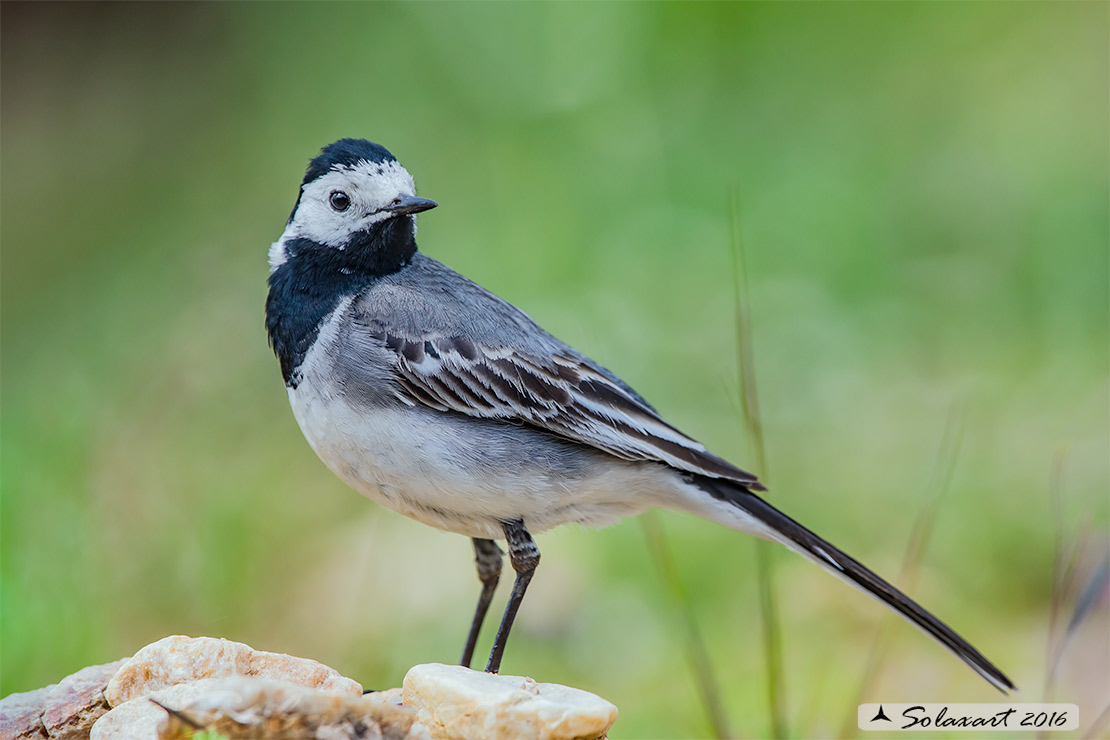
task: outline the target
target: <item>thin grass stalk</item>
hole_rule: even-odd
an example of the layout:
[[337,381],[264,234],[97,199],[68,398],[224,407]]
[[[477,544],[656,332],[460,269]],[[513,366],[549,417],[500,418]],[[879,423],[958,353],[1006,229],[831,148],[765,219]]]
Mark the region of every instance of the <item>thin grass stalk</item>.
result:
[[757,584],[760,610],[766,674],[768,689],[768,708],[773,738],[789,738],[786,722],[783,681],[781,628],[778,613],[777,599],[774,589],[774,584],[772,543],[757,539],[754,543],[756,559]]
[[[1095,602],[1110,570],[1110,556],[1104,552],[1086,585],[1080,589],[1078,581],[1083,553],[1087,551],[1091,536],[1089,526],[1081,527],[1071,546],[1066,546],[1061,484],[1064,456],[1061,452],[1054,461],[1050,490],[1052,501],[1055,540],[1053,578],[1051,586],[1050,616],[1046,642],[1046,673],[1042,702],[1051,703],[1055,695],[1055,684],[1065,648]],[[1110,705],[1107,705],[1082,737],[1094,737],[1110,716]],[[1061,618],[1065,603],[1075,601],[1067,626],[1060,628]],[[1044,731],[1039,731],[1037,738],[1048,737]]]
[[[1070,547],[1061,546],[1061,559],[1063,564],[1058,583],[1054,578],[1053,591],[1058,602],[1052,604],[1051,608],[1056,610],[1058,614],[1062,612],[1064,604],[1076,598],[1077,584],[1083,553],[1088,551],[1091,535],[1090,526],[1084,525],[1079,531]],[[1051,694],[1066,645],[1071,633],[1068,629],[1057,629],[1048,669],[1049,673],[1046,682],[1047,691]],[[1059,624],[1059,616],[1055,621]]]
[[[1089,549],[1090,531],[1085,527],[1080,533],[1073,548],[1064,556],[1062,545],[1057,557],[1062,563],[1060,570],[1059,583],[1054,578],[1053,586],[1052,621],[1058,625],[1064,602],[1075,600],[1071,615],[1066,626],[1055,630],[1050,626],[1049,654],[1043,702],[1051,703],[1054,697],[1055,682],[1065,649],[1080,626],[1100,600],[1110,573],[1110,552],[1103,551],[1085,584],[1080,587],[1078,579],[1082,567],[1083,555]],[[1108,704],[1083,736],[1092,738],[1107,721],[1110,709]],[[1038,738],[1049,737],[1043,730],[1038,732]],[[1054,645],[1051,636],[1056,635]]]
[[[933,531],[941,503],[950,489],[963,439],[963,414],[961,404],[952,404],[941,440],[929,488],[932,492],[927,498],[916,519],[904,554],[896,584],[908,592],[913,590]],[[869,648],[854,700],[850,705],[853,709],[869,695],[879,675],[890,645],[894,628],[898,621],[891,611],[882,616],[879,629]],[[845,715],[839,734],[840,738],[858,737],[857,712],[852,711]]]
[[[767,477],[767,461],[763,427],[759,408],[751,325],[750,296],[745,252],[740,234],[738,197],[735,190],[730,194],[731,237],[734,283],[734,310],[737,339],[737,359],[740,376],[740,396],[744,422],[754,449],[757,476]],[[768,695],[768,711],[772,736],[776,738],[788,738],[784,691],[781,628],[774,585],[772,543],[758,539],[754,542],[758,593]]]
[[1086,584],[1080,591],[1067,626],[1065,630],[1065,639],[1069,639],[1091,612],[1100,600],[1107,586],[1107,582],[1110,578],[1110,552],[1104,550],[1097,566],[1093,570]]
[[1062,498],[1060,480],[1063,464],[1063,454],[1057,456],[1058,464],[1054,464],[1051,490],[1055,535],[1055,551],[1053,579],[1051,587],[1049,625],[1046,643],[1046,676],[1043,688],[1043,701],[1050,703],[1054,694],[1055,680],[1067,641],[1071,634],[1071,629],[1060,629],[1059,625],[1064,606],[1076,591],[1076,585],[1081,557],[1089,541],[1090,530],[1084,525],[1069,548],[1066,544],[1062,511]]
[[1063,602],[1065,558],[1064,549],[1064,529],[1061,496],[1061,480],[1065,454],[1060,450],[1053,459],[1049,490],[1052,513],[1054,544],[1053,576],[1051,585],[1049,622],[1046,636],[1045,677],[1042,693],[1042,701],[1048,703],[1052,700],[1057,648],[1057,644],[1061,641],[1058,630],[1058,624]]
[[722,703],[720,684],[716,676],[698,623],[685,586],[671,556],[662,523],[656,511],[648,511],[639,518],[655,568],[663,584],[666,597],[673,612],[678,616],[682,629],[686,656],[696,682],[698,693],[715,737],[722,740],[734,737]]

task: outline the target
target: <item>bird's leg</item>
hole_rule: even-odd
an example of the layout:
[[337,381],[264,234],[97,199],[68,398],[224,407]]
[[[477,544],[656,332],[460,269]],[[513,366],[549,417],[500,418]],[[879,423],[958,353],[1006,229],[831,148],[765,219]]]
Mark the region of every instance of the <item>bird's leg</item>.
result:
[[509,633],[526,590],[540,559],[540,554],[532,537],[525,527],[520,519],[502,523],[508,545],[510,561],[516,575],[512,591],[496,636],[486,669],[490,673],[497,673],[499,669]]
[[497,585],[502,568],[502,552],[494,541],[488,539],[472,538],[475,552],[475,560],[478,576],[482,584],[482,589],[469,633],[460,662],[465,668],[470,666],[478,637]]

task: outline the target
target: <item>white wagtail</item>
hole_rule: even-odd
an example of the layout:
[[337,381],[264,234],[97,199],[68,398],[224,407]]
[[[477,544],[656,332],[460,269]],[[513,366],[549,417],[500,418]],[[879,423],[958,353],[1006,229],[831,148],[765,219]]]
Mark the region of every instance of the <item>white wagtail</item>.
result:
[[493,540],[505,539],[516,579],[485,670],[497,672],[513,621],[540,557],[532,534],[569,522],[599,527],[655,506],[681,510],[786,546],[879,600],[948,648],[1000,690],[1013,689],[1012,681],[958,634],[869,569],[764,501],[755,492],[767,490],[755,476],[737,468],[667,423],[652,406],[611,372],[543,330],[523,312],[417,250],[415,214],[437,205],[416,195],[413,178],[385,148],[364,140],[344,139],[325,147],[310,163],[284,234],[271,246],[266,325],[298,424],[316,453],[337,476],[366,497],[425,524],[472,538],[482,590],[460,663],[468,666],[502,568],[502,552]]

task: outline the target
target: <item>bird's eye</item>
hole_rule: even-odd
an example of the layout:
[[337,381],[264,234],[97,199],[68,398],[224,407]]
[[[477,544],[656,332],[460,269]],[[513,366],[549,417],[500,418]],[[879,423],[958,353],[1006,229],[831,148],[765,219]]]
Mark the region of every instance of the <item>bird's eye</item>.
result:
[[333,210],[340,212],[346,211],[350,206],[350,199],[348,195],[341,191],[333,191],[329,197],[329,203]]

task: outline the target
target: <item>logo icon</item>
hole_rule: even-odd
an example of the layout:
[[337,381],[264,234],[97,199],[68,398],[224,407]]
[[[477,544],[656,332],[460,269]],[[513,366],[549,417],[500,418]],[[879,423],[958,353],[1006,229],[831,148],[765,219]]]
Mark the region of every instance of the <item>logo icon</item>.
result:
[[888,722],[893,722],[885,713],[882,704],[880,704],[877,714],[871,719],[872,722],[876,721],[881,720]]

